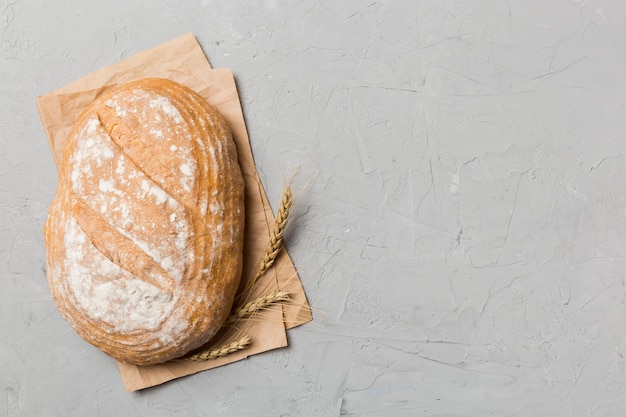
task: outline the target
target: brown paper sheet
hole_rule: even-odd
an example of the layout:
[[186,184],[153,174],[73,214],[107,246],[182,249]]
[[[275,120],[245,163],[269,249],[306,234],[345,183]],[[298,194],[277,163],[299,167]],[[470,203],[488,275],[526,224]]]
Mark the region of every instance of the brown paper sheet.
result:
[[[111,86],[146,77],[158,77],[169,78],[193,89],[219,110],[230,125],[239,153],[239,158],[246,184],[246,223],[242,285],[253,276],[267,244],[274,217],[255,166],[234,78],[230,70],[211,68],[207,59],[193,35],[187,34],[156,47],[149,49],[115,64],[89,74],[74,82],[52,92],[36,98],[41,119],[51,147],[55,162],[59,161],[65,139],[77,115],[105,89]],[[174,362],[161,365],[141,367],[119,363],[119,368],[126,391],[133,391],[160,384],[173,379],[237,361],[254,354],[287,346],[286,330],[311,320],[310,310],[297,272],[288,254],[284,252],[275,265],[254,287],[252,296],[279,289],[290,292],[292,302],[266,312],[219,336],[216,344],[227,343],[245,335],[252,337],[252,345],[246,349],[219,359],[203,362]]]

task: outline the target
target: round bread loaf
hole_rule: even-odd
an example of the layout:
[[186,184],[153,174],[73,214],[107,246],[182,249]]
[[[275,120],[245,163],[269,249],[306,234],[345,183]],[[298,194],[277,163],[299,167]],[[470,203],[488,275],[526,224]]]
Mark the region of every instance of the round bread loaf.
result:
[[179,357],[209,341],[221,327],[230,311],[241,273],[244,221],[244,184],[230,130],[221,115],[193,91],[169,80],[152,78],[139,80],[105,92],[79,116],[67,138],[59,166],[58,188],[45,227],[48,282],[59,312],[83,338],[119,361],[140,365],[160,363]]

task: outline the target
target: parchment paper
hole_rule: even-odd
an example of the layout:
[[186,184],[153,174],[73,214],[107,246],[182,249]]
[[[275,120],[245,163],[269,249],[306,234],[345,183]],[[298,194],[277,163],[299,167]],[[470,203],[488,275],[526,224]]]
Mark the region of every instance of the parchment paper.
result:
[[[103,91],[111,86],[146,77],[157,77],[168,78],[193,89],[218,109],[230,125],[237,146],[240,163],[246,183],[246,221],[242,286],[253,277],[267,244],[274,217],[255,166],[237,90],[231,71],[226,69],[212,69],[193,34],[187,34],[156,47],[149,49],[115,64],[89,74],[66,86],[36,98],[41,119],[56,163],[58,164],[66,137],[77,115]],[[244,335],[252,337],[252,345],[246,349],[219,359],[203,362],[173,362],[161,365],[141,367],[119,363],[119,368],[126,391],[133,391],[156,385],[180,377],[237,361],[254,354],[287,346],[286,330],[311,320],[310,310],[297,272],[287,252],[283,252],[272,269],[255,285],[252,296],[267,293],[277,289],[288,291],[292,300],[289,304],[269,310],[233,329],[229,329],[212,341],[212,345],[220,346]]]

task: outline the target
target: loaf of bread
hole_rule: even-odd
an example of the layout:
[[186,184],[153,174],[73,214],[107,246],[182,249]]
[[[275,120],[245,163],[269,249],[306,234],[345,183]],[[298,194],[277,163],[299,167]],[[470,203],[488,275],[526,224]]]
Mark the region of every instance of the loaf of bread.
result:
[[48,282],[59,312],[83,338],[119,361],[140,365],[161,363],[181,356],[209,341],[221,327],[231,308],[241,273],[244,221],[244,184],[230,130],[221,115],[195,92],[172,81],[152,78],[135,81],[106,91],[79,116],[68,136],[59,165],[59,179],[56,197],[51,205],[45,228]]

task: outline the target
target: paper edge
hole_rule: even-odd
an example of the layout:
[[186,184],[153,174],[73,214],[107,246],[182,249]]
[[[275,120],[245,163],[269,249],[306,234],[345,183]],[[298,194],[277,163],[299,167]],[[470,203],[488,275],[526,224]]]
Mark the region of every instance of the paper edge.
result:
[[[85,78],[101,78],[101,74],[105,74],[112,71],[118,73],[119,69],[135,62],[144,60],[144,57],[154,54],[156,51],[179,44],[185,44],[185,42],[191,42],[196,45],[202,54],[207,65],[212,69],[209,61],[196,38],[191,31],[187,33],[138,52],[120,60],[114,63],[84,74],[77,79],[67,84],[47,93],[43,94],[38,97],[45,97],[49,95],[66,94],[74,93],[86,90],[91,90],[99,88],[87,87],[83,85]],[[136,67],[136,65],[131,66]]]

